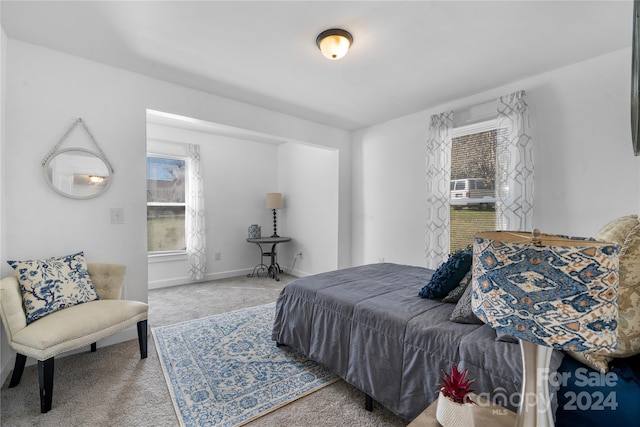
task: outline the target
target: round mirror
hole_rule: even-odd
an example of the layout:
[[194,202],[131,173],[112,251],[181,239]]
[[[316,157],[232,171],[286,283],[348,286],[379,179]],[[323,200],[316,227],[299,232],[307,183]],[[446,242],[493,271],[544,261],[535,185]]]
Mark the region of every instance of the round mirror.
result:
[[60,150],[51,155],[43,166],[44,178],[53,190],[64,196],[76,199],[86,199],[96,197],[106,191],[111,183],[112,168],[106,159],[94,152],[80,148],[69,148]]

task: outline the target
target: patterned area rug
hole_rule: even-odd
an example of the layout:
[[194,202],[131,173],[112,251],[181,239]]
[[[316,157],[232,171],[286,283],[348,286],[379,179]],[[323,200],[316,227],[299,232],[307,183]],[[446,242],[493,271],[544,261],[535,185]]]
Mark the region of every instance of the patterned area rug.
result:
[[167,326],[152,329],[161,364],[178,417],[182,426],[238,426],[244,424],[338,380],[328,369],[299,355],[286,347],[277,347],[271,339],[271,332],[275,313],[275,303],[265,305]]

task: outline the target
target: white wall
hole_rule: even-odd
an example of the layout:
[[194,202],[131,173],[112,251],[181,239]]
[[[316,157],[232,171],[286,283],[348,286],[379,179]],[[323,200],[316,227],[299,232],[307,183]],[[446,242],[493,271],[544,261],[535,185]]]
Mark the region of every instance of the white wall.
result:
[[[3,230],[6,248],[0,261],[2,277],[12,273],[5,260],[55,256],[83,249],[89,261],[123,263],[127,268],[125,287],[126,297],[143,301],[147,299],[146,208],[145,160],[146,156],[146,109],[152,109],[339,149],[348,163],[350,133],[157,80],[9,38],[6,51],[6,100],[5,141],[2,154],[6,160],[3,172],[5,187],[2,203],[7,205]],[[83,117],[116,170],[113,184],[103,196],[88,200],[75,200],[62,197],[49,188],[42,177],[41,160],[76,117]],[[340,228],[350,234],[350,206],[343,202],[350,195],[350,179],[343,174],[340,179]],[[125,224],[110,225],[111,207],[124,208]],[[348,241],[340,240],[338,250],[346,264],[350,261]],[[10,361],[3,346],[1,365],[4,374]],[[341,163],[341,170],[350,167]]]
[[640,157],[634,157],[631,146],[629,100],[630,85],[631,51],[627,49],[517,82],[477,95],[354,132],[352,153],[353,159],[353,243],[352,260],[355,265],[376,262],[383,256],[388,261],[425,266],[425,235],[426,225],[425,170],[426,142],[430,115],[449,110],[460,111],[521,89],[526,90],[531,113],[535,148],[535,204],[534,225],[544,232],[583,236],[592,236],[609,221],[619,216],[640,212]]
[[[6,139],[5,134],[6,127],[5,125],[6,103],[6,76],[7,38],[4,29],[0,26],[0,262],[6,259],[4,255],[6,251],[6,239],[4,231],[6,228],[6,209],[4,185],[5,181],[4,176],[4,164],[5,162],[4,149]],[[6,343],[7,341],[6,335],[3,327],[0,332],[0,359],[3,363],[0,363],[0,383],[4,383],[9,370],[6,373],[4,367],[4,361],[10,360],[11,351]],[[1,21],[1,13],[2,9],[0,6],[0,23]]]
[[[4,233],[5,215],[4,213],[6,205],[4,202],[4,190],[3,167],[5,159],[3,155],[3,148],[5,144],[5,132],[6,128],[5,124],[6,104],[6,67],[7,37],[5,32],[0,24],[0,259],[4,259],[3,257],[6,241]],[[0,6],[0,23],[1,21],[1,12],[2,8]]]
[[[300,276],[337,269],[339,264],[338,253],[332,249],[338,246],[339,234],[339,199],[338,195],[339,171],[339,154],[337,150],[299,144],[288,143],[279,146],[278,189],[283,193],[284,207],[278,214],[278,235],[292,237],[292,242],[280,245],[278,249],[278,259],[281,266],[290,269],[294,266],[294,274]],[[300,251],[304,255],[293,264],[294,258]],[[266,228],[263,224],[263,235]]]

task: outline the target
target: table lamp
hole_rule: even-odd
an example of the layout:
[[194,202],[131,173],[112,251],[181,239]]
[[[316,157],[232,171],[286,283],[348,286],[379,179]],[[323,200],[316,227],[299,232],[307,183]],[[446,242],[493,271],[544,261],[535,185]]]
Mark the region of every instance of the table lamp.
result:
[[498,331],[519,339],[523,366],[523,379],[516,427],[545,427],[554,425],[549,396],[549,364],[553,349],[572,351],[609,352],[617,348],[617,332],[618,246],[614,243],[544,234],[535,229],[533,233],[502,231],[480,233],[475,236],[473,248],[472,310],[478,317]]
[[273,235],[270,237],[279,237],[277,234],[277,210],[282,208],[282,193],[266,193],[266,209],[273,210]]

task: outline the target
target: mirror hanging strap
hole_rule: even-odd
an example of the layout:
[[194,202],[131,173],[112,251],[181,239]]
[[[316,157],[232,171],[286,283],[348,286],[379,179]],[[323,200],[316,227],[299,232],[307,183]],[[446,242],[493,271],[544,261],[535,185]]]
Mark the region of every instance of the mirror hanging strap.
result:
[[111,171],[111,173],[115,173],[115,170],[109,161],[93,135],[82,118],[77,118],[67,130],[60,138],[56,144],[50,152],[46,155],[41,164],[44,167],[46,163],[49,159],[60,147],[67,138],[74,130],[80,124],[96,147],[100,155],[106,160],[109,167]]

